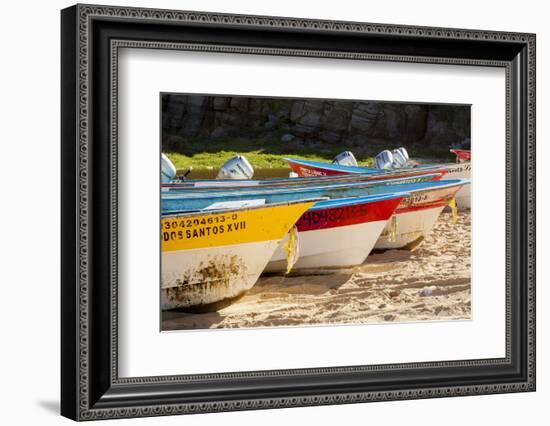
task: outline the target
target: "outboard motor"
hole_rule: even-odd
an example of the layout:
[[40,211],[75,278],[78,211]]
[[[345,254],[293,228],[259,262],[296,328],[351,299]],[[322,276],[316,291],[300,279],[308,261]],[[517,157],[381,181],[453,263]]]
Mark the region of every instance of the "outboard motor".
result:
[[337,155],[332,162],[332,164],[340,165],[345,166],[350,166],[357,167],[358,165],[356,159],[351,151],[344,151]]
[[172,162],[169,159],[164,153],[161,153],[161,183],[168,183],[174,179],[176,175],[176,169]]
[[224,163],[220,169],[216,178],[217,179],[251,179],[254,173],[254,169],[248,161],[244,156],[239,155],[234,157],[233,157]]
[[377,155],[374,160],[375,166],[376,168],[381,169],[388,169],[392,168],[393,162],[393,156],[392,152],[388,150],[384,150]]
[[409,159],[408,153],[407,151],[404,147],[400,147],[400,148],[394,150],[393,153],[393,167],[395,168],[399,168],[404,167]]

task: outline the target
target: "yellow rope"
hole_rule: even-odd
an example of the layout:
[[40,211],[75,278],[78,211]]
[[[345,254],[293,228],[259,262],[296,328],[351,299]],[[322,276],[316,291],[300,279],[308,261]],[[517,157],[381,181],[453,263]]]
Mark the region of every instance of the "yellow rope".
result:
[[288,240],[283,244],[283,249],[286,253],[287,265],[286,274],[289,273],[296,262],[299,254],[298,249],[298,234],[296,226],[293,226],[289,232]]
[[452,215],[452,223],[455,224],[457,223],[458,216],[458,212],[457,205],[454,197],[449,202],[448,206],[449,205],[450,206]]
[[397,233],[397,218],[394,214],[391,219],[391,228],[389,236],[389,241],[392,242],[396,241]]

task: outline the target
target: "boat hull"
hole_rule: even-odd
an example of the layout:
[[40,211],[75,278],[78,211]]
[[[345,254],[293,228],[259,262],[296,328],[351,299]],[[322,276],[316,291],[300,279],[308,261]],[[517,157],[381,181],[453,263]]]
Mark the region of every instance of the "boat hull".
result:
[[294,161],[290,159],[285,159],[292,171],[300,177],[306,178],[328,176],[339,176],[352,174],[359,175],[364,173],[368,173],[372,175],[372,179],[380,180],[410,177],[422,175],[429,173],[440,173],[442,177],[446,172],[442,169],[432,171],[428,171],[421,169],[403,169],[381,170],[371,169],[362,167],[342,166],[311,161]]
[[[348,267],[362,264],[372,250],[388,219],[384,220],[341,227],[308,231],[299,233],[299,257],[293,269],[329,268]],[[266,267],[266,272],[274,272],[286,270],[287,265],[285,253],[281,243]]]
[[[363,263],[373,247],[386,223],[402,200],[405,194],[395,194],[382,197],[366,197],[362,199],[352,199],[336,200],[323,202],[304,213],[295,225],[298,232],[298,258],[292,269],[348,267]],[[278,247],[266,268],[266,272],[287,270],[286,254],[284,247],[286,241]]]
[[391,219],[386,223],[384,228],[374,247],[376,249],[398,249],[406,247],[416,242],[422,241],[431,231],[445,205],[440,206],[395,214],[395,226]]
[[418,191],[403,199],[397,208],[393,218],[389,220],[375,245],[375,249],[395,249],[404,248],[414,243],[422,241],[431,231],[441,212],[451,201],[456,195],[460,189],[460,185],[454,187],[438,188],[422,191]]
[[277,249],[280,240],[273,240],[242,244],[238,244],[220,247],[196,249],[164,253],[162,259],[161,309],[180,309],[193,312],[207,312],[221,309],[240,297],[253,287],[273,253]]
[[273,254],[278,244],[304,212],[313,205],[316,201],[297,201],[297,202],[230,210],[177,214],[163,217],[161,227],[162,254],[161,261],[161,306],[162,310],[179,309],[196,312],[216,310],[221,308],[242,295],[253,286]]

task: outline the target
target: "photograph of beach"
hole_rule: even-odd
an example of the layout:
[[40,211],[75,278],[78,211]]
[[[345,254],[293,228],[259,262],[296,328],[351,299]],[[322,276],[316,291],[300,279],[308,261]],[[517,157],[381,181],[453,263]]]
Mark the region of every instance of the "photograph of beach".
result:
[[337,325],[471,320],[471,163],[470,105],[409,103],[363,100],[317,99],[198,94],[161,93],[160,217],[161,261],[160,299],[161,331]]

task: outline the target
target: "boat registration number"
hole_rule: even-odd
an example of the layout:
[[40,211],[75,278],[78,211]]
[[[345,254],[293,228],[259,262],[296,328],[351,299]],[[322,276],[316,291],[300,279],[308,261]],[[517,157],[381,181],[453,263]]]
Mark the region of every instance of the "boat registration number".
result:
[[238,232],[246,229],[247,224],[246,220],[240,220],[238,213],[223,215],[209,215],[204,217],[192,218],[166,219],[162,221],[162,238],[164,242],[168,241],[206,237],[228,233]]

